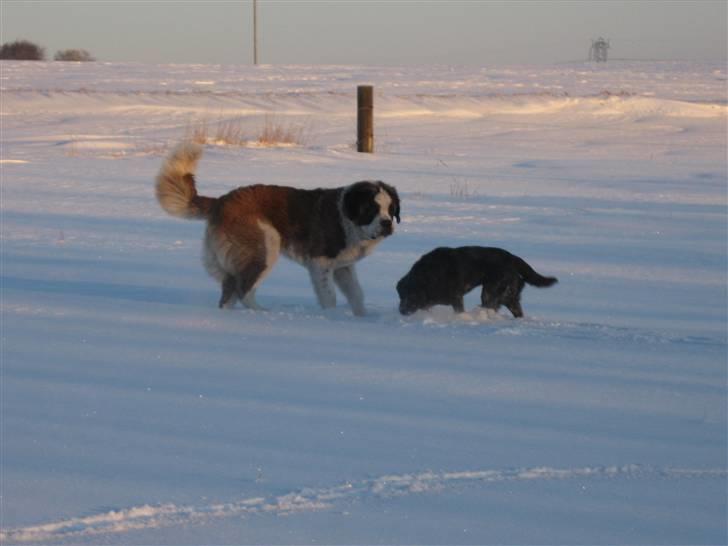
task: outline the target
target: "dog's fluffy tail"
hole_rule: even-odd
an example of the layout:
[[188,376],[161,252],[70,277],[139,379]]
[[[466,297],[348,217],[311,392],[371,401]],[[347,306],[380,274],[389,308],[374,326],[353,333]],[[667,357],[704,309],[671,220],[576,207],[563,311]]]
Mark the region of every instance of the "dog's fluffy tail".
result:
[[195,183],[194,175],[197,163],[203,152],[202,146],[193,142],[185,141],[175,147],[165,160],[156,179],[156,197],[162,208],[171,215],[184,218],[196,219],[203,219],[208,217],[216,199],[198,195]]
[[558,282],[557,278],[553,277],[546,277],[539,274],[524,260],[517,256],[514,256],[517,271],[526,283],[538,287],[548,287]]

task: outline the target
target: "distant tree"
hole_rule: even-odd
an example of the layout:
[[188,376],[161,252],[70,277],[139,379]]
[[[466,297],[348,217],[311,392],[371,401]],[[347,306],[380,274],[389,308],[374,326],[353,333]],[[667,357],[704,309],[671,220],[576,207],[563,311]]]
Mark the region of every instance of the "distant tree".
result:
[[66,50],[61,50],[56,53],[54,57],[54,61],[65,61],[86,62],[95,61],[96,59],[87,51],[83,49],[68,49]]
[[3,44],[0,48],[0,59],[7,60],[30,60],[41,61],[45,60],[45,49],[27,40],[16,40],[15,42]]

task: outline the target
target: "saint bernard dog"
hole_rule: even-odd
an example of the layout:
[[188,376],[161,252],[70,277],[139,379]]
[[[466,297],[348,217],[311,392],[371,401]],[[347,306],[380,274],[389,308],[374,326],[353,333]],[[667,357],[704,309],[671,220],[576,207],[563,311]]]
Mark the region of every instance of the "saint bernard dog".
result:
[[218,307],[232,307],[238,299],[247,308],[260,309],[255,298],[256,289],[273,267],[281,253],[307,268],[318,300],[322,308],[336,307],[336,296],[332,281],[342,291],[355,315],[360,316],[366,313],[363,294],[355,269],[355,263],[372,252],[379,243],[394,232],[394,220],[400,223],[400,202],[396,189],[380,181],[362,181],[340,188],[307,190],[273,185],[255,185],[240,187],[218,198],[201,196],[197,192],[194,173],[203,147],[191,142],[183,142],[176,147],[165,160],[156,179],[156,196],[162,208],[173,216],[208,221],[204,241],[203,261],[208,273],[221,283],[222,291]]

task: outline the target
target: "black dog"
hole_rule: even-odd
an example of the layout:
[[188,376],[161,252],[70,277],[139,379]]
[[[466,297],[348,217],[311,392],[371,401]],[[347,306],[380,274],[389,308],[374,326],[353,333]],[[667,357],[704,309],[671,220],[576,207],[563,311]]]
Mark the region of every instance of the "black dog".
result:
[[506,306],[515,317],[523,317],[523,312],[520,303],[520,295],[525,283],[539,287],[548,287],[557,282],[557,278],[541,276],[521,258],[499,248],[473,246],[454,248],[440,247],[422,256],[396,286],[400,299],[399,311],[406,316],[420,309],[427,309],[437,304],[451,305],[457,314],[464,311],[463,296],[475,287],[482,285],[481,303],[484,308],[495,311],[502,305]]

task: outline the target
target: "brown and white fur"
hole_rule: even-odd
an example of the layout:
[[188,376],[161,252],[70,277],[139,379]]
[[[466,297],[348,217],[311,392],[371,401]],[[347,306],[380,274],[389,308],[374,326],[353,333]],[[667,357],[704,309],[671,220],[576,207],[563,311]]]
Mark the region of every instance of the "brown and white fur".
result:
[[365,315],[363,292],[356,276],[355,263],[372,252],[377,245],[394,231],[394,220],[399,221],[399,200],[396,189],[380,181],[365,181],[338,188],[307,190],[275,185],[256,185],[240,187],[218,198],[200,196],[197,192],[194,175],[197,163],[202,154],[202,146],[191,142],[182,142],[166,158],[156,179],[156,196],[162,208],[173,216],[208,221],[204,241],[203,261],[208,273],[221,283],[222,293],[218,307],[230,307],[239,299],[246,308],[259,309],[254,292],[282,254],[307,268],[319,303],[324,308],[336,307],[336,296],[332,281],[343,292],[355,315]]

